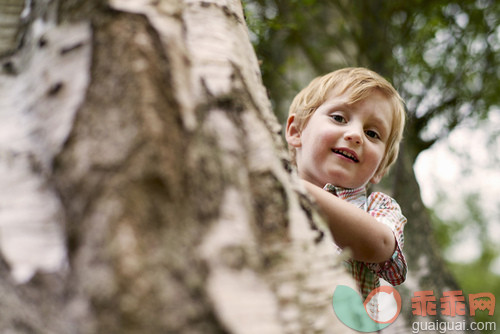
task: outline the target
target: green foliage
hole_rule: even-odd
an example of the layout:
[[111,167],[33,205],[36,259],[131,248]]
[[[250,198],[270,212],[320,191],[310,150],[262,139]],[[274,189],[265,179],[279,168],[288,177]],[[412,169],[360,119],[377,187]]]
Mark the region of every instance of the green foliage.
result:
[[468,1],[420,0],[396,1],[371,0],[357,1],[327,0],[323,1],[303,0],[244,0],[245,8],[250,21],[250,27],[255,34],[253,39],[256,51],[262,62],[263,78],[280,119],[285,120],[290,99],[313,77],[346,66],[363,66],[368,67],[384,75],[395,85],[407,102],[409,122],[407,134],[414,156],[447,134],[466,119],[485,119],[491,106],[499,104],[500,95],[497,91],[497,84],[500,74],[500,28],[497,28],[500,17],[500,2],[485,0]]
[[[473,261],[475,262],[465,264],[461,263],[451,263],[449,266],[460,285],[463,289],[464,297],[474,293],[487,292],[491,293],[495,296],[500,296],[500,276],[497,275],[487,270],[485,271],[483,264],[479,261]],[[475,318],[475,322],[489,322],[493,321],[497,323],[497,327],[500,323],[500,315],[498,309],[492,316],[488,316],[487,311],[477,311]]]
[[[500,296],[500,276],[496,273],[492,271],[494,262],[500,255],[500,247],[492,240],[492,236],[488,231],[488,219],[484,216],[484,212],[480,204],[481,199],[479,193],[472,193],[467,196],[464,201],[464,207],[456,212],[455,216],[444,220],[437,214],[446,204],[445,198],[443,194],[440,195],[434,210],[431,210],[431,216],[435,235],[439,245],[445,254],[449,254],[453,248],[460,248],[467,238],[472,236],[479,241],[479,256],[464,263],[460,260],[447,258],[448,268],[450,269],[462,288],[465,296],[476,293],[487,292],[491,293],[495,296]],[[478,311],[475,318],[476,322],[489,322],[494,321],[500,325],[500,313],[496,312],[493,316],[489,316],[485,311]],[[466,248],[465,244],[462,248]]]

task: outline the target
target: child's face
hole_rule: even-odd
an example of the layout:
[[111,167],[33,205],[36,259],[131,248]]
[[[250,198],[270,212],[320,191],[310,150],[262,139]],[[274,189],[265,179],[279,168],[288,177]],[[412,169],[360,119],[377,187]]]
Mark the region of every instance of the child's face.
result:
[[291,115],[287,125],[287,142],[296,148],[297,167],[300,177],[321,187],[327,183],[346,188],[356,188],[365,185],[369,182],[378,183],[383,175],[382,171],[377,173],[378,168],[384,156],[392,122],[392,114],[390,102],[379,91],[375,91],[363,100],[351,105],[347,105],[348,98],[346,94],[339,96],[331,93],[327,99],[314,113],[310,118],[306,126],[300,131],[295,126]]

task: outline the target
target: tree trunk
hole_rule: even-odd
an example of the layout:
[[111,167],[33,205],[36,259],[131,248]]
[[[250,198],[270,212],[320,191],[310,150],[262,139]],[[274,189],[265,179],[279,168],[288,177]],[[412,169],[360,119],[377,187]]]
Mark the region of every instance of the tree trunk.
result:
[[235,0],[190,1],[142,1],[112,0],[107,5],[97,1],[32,1],[29,8],[20,44],[10,43],[5,50],[0,77],[1,110],[0,159],[2,204],[0,214],[1,249],[6,261],[0,262],[0,333],[348,333],[332,311],[331,298],[336,284],[354,285],[336,255],[332,239],[293,175],[260,76],[257,60],[250,44],[240,2]]
[[[443,322],[458,323],[465,322],[468,329],[470,323],[473,319],[469,316],[469,308],[466,306],[466,313],[463,317],[458,315],[453,317],[442,315],[440,299],[444,292],[462,290],[451,273],[448,269],[434,236],[429,215],[420,195],[420,189],[413,170],[413,163],[416,159],[416,154],[409,143],[403,142],[398,160],[392,170],[390,180],[392,190],[385,189],[388,193],[392,193],[397,200],[406,216],[411,218],[405,226],[405,254],[408,264],[407,281],[398,288],[404,302],[401,314],[397,321],[382,332],[387,334],[398,333],[409,333],[412,329],[412,324],[416,322]],[[425,316],[413,315],[411,299],[416,291],[433,291],[437,311],[435,316],[429,315]],[[469,329],[459,330],[458,326],[454,333],[478,333]],[[467,295],[464,294],[466,303],[468,302]]]

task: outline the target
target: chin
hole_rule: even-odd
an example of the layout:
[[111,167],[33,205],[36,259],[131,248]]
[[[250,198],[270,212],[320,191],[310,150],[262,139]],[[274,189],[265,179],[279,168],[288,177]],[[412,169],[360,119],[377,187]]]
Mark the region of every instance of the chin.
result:
[[351,182],[347,182],[346,183],[345,178],[341,178],[337,177],[338,178],[330,178],[330,181],[328,181],[324,184],[329,183],[335,186],[343,188],[357,188],[363,185],[358,185],[358,183]]

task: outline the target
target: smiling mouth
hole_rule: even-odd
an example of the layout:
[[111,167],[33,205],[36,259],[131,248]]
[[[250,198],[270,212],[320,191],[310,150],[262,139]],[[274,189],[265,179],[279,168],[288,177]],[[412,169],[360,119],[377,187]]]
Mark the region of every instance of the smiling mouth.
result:
[[347,151],[340,149],[332,149],[332,152],[339,154],[353,161],[354,162],[359,162],[358,158],[353,154]]

